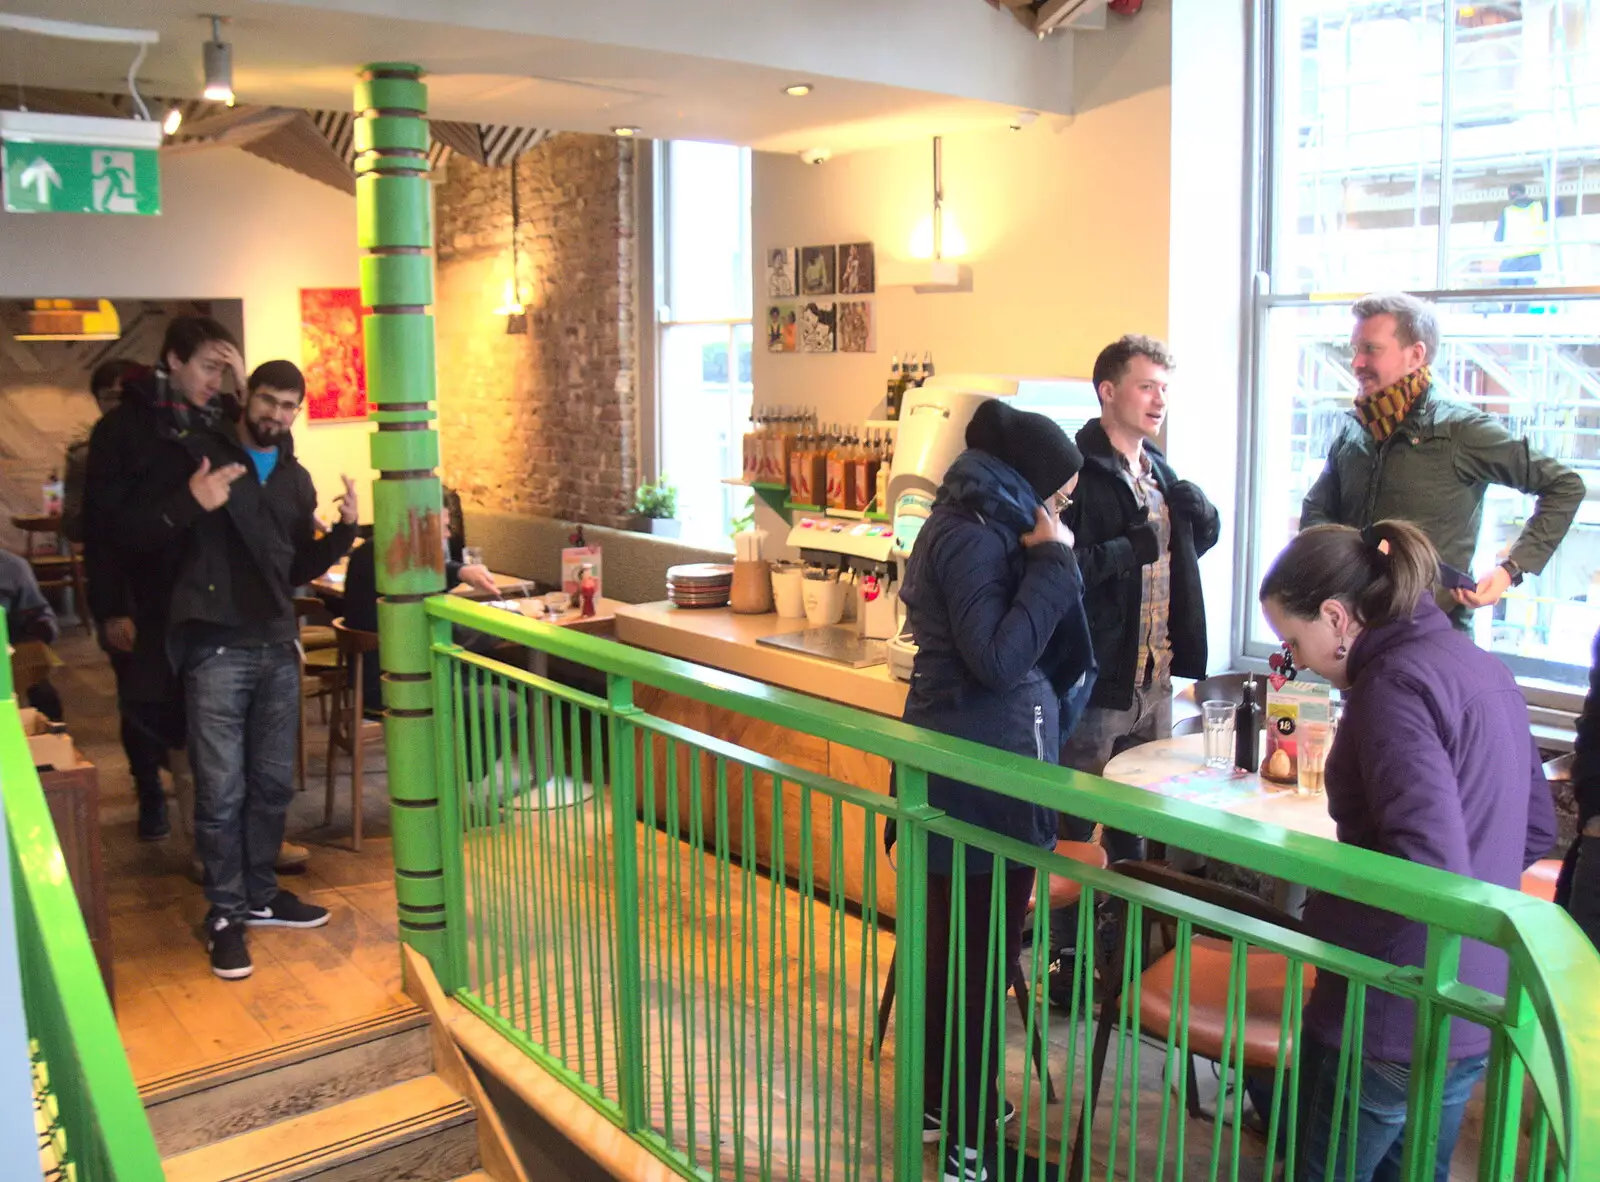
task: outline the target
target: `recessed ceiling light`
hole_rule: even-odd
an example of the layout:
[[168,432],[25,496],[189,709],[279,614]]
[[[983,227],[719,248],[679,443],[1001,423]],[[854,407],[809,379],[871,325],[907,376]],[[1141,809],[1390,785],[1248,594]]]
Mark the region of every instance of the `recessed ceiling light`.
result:
[[813,88],[811,84],[807,83],[797,83],[786,87],[784,93],[789,96],[794,97],[804,97],[810,94]]
[[640,128],[631,126],[617,126],[612,128],[613,134],[619,137],[626,138],[636,137],[640,132]]

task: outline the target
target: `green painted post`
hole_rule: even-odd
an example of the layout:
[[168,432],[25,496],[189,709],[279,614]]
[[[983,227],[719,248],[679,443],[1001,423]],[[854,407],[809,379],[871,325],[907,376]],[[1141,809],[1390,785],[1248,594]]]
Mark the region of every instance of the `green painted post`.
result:
[[358,234],[363,304],[373,310],[363,325],[371,416],[377,425],[370,444],[371,464],[380,474],[373,491],[380,648],[400,939],[426,956],[447,988],[459,987],[451,968],[436,762],[435,703],[425,596],[443,592],[443,518],[435,415],[434,325],[426,309],[433,304],[426,92],[419,66],[381,62],[365,69],[354,91]]
[[896,830],[899,856],[895,926],[895,1018],[894,1177],[904,1179],[921,1178],[923,1150],[920,1114],[923,1110],[923,1071],[940,1069],[937,1064],[925,1064],[927,940],[927,832],[924,823],[930,813],[927,794],[927,771],[897,760],[895,774],[901,818]]

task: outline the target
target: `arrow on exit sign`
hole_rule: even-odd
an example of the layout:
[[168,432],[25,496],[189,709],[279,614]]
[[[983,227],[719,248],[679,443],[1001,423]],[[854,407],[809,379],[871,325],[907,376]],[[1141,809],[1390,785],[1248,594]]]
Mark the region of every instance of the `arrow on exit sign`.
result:
[[48,161],[42,158],[36,158],[21,171],[20,178],[21,187],[34,189],[39,204],[49,206],[51,187],[60,187],[62,182],[60,176]]

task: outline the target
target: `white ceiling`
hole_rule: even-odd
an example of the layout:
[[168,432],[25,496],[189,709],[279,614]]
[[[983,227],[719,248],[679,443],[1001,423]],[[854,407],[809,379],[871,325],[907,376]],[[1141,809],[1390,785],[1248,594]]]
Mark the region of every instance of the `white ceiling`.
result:
[[[440,118],[594,132],[630,124],[652,137],[722,140],[780,152],[824,147],[836,154],[935,134],[1006,125],[1026,98],[1032,107],[1065,113],[1070,104],[1070,34],[1036,43],[1007,15],[972,0],[711,0],[457,0],[450,10],[454,25],[355,10],[438,11],[438,4],[419,0],[217,0],[230,17],[222,36],[233,44],[235,89],[241,101],[337,110],[349,107],[354,74],[364,62],[416,61],[429,71],[430,112]],[[210,36],[195,0],[1,0],[0,11],[157,30],[161,36],[139,71],[142,90],[161,96],[192,97],[201,91],[201,43]],[[51,39],[0,29],[0,84],[102,91],[121,90],[132,55],[128,47]],[[704,56],[616,42],[650,36],[668,44],[707,44]],[[791,99],[782,88],[795,80],[815,83],[810,97]],[[529,29],[599,36],[601,15],[614,24],[609,42]],[[883,77],[938,79],[926,89],[882,82]],[[913,19],[918,10],[946,25],[925,29]],[[835,26],[804,25],[808,7]],[[803,67],[807,62],[859,75],[851,78]],[[761,61],[734,61],[728,54],[760,52]],[[866,25],[849,13],[877,13]],[[952,95],[952,85],[984,96]],[[900,21],[880,19],[897,9]]]

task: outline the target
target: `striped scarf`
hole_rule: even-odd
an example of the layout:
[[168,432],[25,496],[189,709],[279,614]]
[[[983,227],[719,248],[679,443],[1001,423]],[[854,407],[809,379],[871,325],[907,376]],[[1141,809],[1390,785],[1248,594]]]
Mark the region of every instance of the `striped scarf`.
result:
[[1353,407],[1361,423],[1370,431],[1375,441],[1381,443],[1391,435],[1413,406],[1431,387],[1430,367],[1424,366],[1369,396],[1357,396]]

